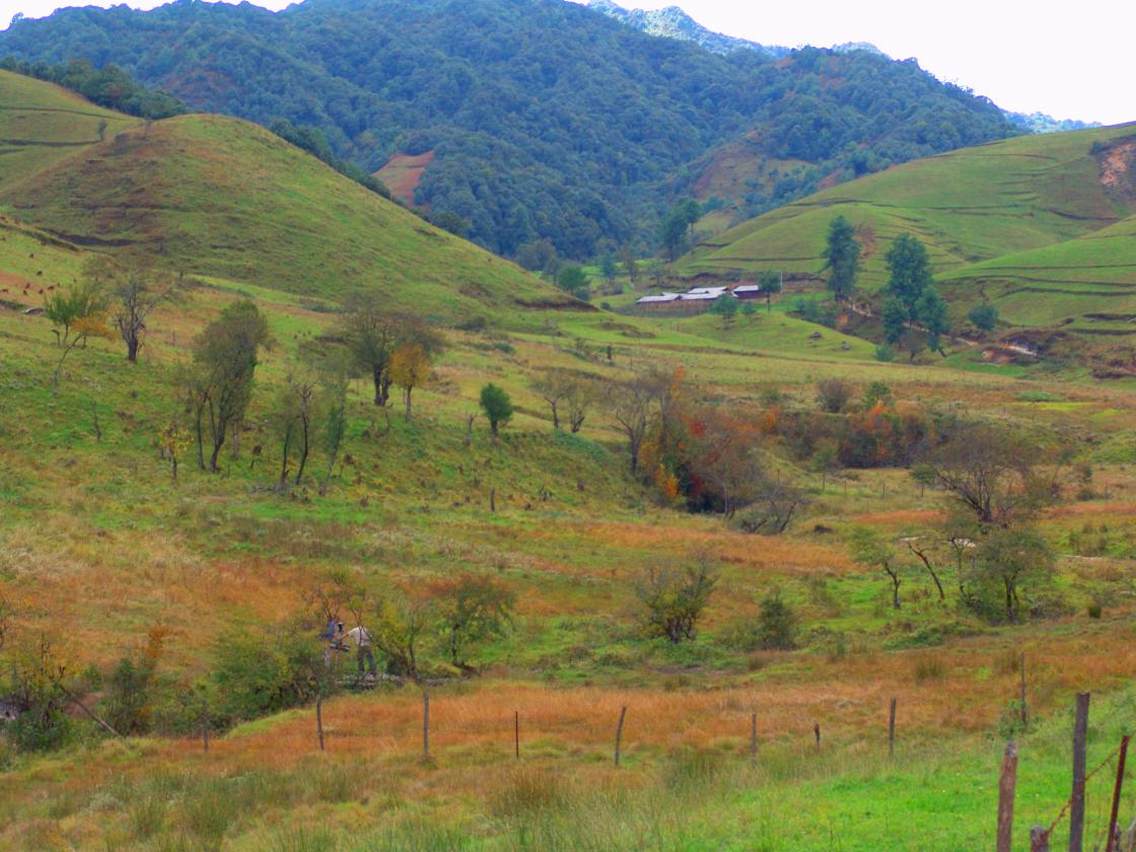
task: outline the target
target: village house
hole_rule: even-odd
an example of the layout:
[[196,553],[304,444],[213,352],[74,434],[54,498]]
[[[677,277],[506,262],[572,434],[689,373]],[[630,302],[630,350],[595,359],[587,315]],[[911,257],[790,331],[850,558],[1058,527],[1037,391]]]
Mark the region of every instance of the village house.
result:
[[681,293],[667,292],[643,296],[636,301],[636,307],[673,313],[695,313],[707,310],[720,298],[755,299],[763,296],[760,285],[750,282],[744,282],[734,285],[696,287]]

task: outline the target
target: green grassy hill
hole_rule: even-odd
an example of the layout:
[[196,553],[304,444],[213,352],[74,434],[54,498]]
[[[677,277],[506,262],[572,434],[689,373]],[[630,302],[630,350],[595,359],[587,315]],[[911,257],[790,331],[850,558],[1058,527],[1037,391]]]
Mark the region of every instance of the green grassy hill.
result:
[[[0,158],[0,210],[64,243],[101,250],[132,250],[155,255],[175,271],[227,282],[250,284],[310,296],[335,298],[356,287],[378,287],[388,294],[392,304],[447,320],[492,311],[498,320],[520,319],[511,313],[529,307],[570,307],[573,301],[512,265],[439,229],[351,181],[262,128],[243,121],[208,115],[187,115],[148,124],[94,107],[54,86],[0,72],[0,136],[9,141]],[[69,263],[48,260],[31,272],[46,281],[74,275]],[[12,269],[25,254],[12,245],[4,269]]]
[[[1129,217],[1136,209],[1132,181],[1136,125],[1007,140],[917,161],[822,192],[749,221],[707,241],[679,264],[685,275],[778,269],[799,277],[822,277],[825,231],[834,215],[845,214],[857,228],[865,251],[861,286],[872,292],[886,280],[885,257],[889,242],[901,233],[913,233],[928,245],[938,279],[969,286],[946,289],[949,296],[964,303],[983,293],[998,304],[1006,320],[1021,325],[1048,324],[1072,318],[1079,323],[1092,314],[1121,314],[1132,311],[1131,299],[1136,282],[1136,245],[1128,238],[1136,227]],[[1048,294],[1046,300],[1035,299],[1038,290]]]
[[141,122],[137,119],[102,108],[65,89],[12,73],[0,71],[0,186],[14,186],[47,166],[75,155],[98,143],[101,135],[108,138]]
[[[988,849],[1004,738],[1015,735],[1022,751],[1015,849],[1024,849],[1030,824],[1052,820],[1068,794],[1068,706],[1075,691],[1094,691],[1088,765],[1098,766],[1136,715],[1133,568],[1136,563],[1136,378],[1094,383],[1080,373],[981,361],[967,349],[925,363],[879,362],[872,344],[787,315],[788,299],[746,315],[672,317],[523,309],[516,300],[563,299],[514,268],[420,222],[253,126],[204,116],[122,125],[98,142],[99,113],[78,116],[14,147],[26,170],[0,187],[0,500],[0,624],[11,625],[0,653],[0,699],[19,665],[60,664],[84,707],[118,721],[115,695],[137,696],[141,722],[114,739],[78,711],[41,751],[0,724],[0,849],[793,849],[849,849]],[[1053,581],[1027,589],[1037,615],[1015,624],[985,617],[964,605],[961,574],[940,526],[953,502],[897,466],[831,470],[801,446],[816,425],[868,423],[874,436],[945,421],[963,410],[1047,444],[1067,435],[1075,455],[1061,476],[1062,500],[1037,520],[1058,561]],[[394,303],[452,318],[471,308],[510,328],[441,329],[447,345],[414,395],[413,415],[374,405],[370,376],[348,382],[342,452],[330,455],[324,425],[300,484],[282,488],[282,399],[311,342],[338,325],[323,297],[359,280],[387,287]],[[671,373],[668,396],[695,441],[725,412],[777,482],[799,487],[806,501],[782,535],[749,534],[716,512],[688,512],[628,469],[628,438],[611,407],[617,385],[650,365]],[[262,696],[284,684],[291,636],[314,651],[313,592],[345,575],[370,589],[369,625],[379,602],[423,615],[417,659],[430,678],[430,760],[422,760],[422,694],[415,684],[330,696],[318,712],[328,740],[320,750],[313,703],[227,704],[245,685]],[[216,475],[200,471],[183,446],[178,475],[157,443],[185,418],[181,372],[203,327],[240,296],[256,299],[275,344],[260,353],[248,412]],[[42,288],[77,277],[92,252],[151,251],[200,278],[148,315],[145,348],[132,365],[118,339],[93,339],[67,357],[38,305]],[[468,573],[516,594],[511,630],[477,643],[474,674],[459,677],[443,621],[452,581]],[[644,632],[643,586],[654,573],[697,561],[711,564],[719,578],[692,639],[676,644]],[[578,433],[557,432],[534,380],[551,367],[571,372],[595,395]],[[887,574],[849,548],[860,527],[895,545],[903,607],[890,602]],[[790,607],[796,650],[774,649],[758,631],[773,595]],[[496,438],[477,404],[486,381],[507,391],[516,411]],[[852,397],[845,415],[818,412],[818,382],[843,378]],[[924,567],[899,544],[925,537],[947,587],[943,601]],[[145,645],[166,637],[147,686],[129,676]],[[1105,771],[1088,790],[1093,839],[1110,791]],[[1031,730],[1016,725],[1022,654],[1026,653]],[[886,745],[886,711],[893,696],[900,710],[894,757]],[[620,767],[612,766],[613,729],[626,708]],[[354,660],[337,654],[332,673],[349,679]],[[1111,238],[1121,223],[1069,241]],[[79,143],[62,155],[44,140]],[[1130,783],[1122,816],[1136,815]],[[213,725],[208,753],[196,736]],[[756,713],[758,758],[749,756]],[[611,295],[618,309],[638,294]]]

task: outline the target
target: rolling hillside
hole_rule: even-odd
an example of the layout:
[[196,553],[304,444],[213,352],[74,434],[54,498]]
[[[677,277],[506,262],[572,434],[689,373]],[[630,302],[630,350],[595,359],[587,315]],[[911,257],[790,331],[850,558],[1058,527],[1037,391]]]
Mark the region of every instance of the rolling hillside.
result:
[[[94,107],[54,86],[0,72],[0,136],[8,142],[0,161],[0,206],[9,216],[6,227],[26,239],[54,241],[57,257],[42,257],[28,272],[38,278],[72,272],[74,248],[141,251],[159,256],[172,269],[201,277],[262,286],[308,296],[336,297],[356,287],[381,287],[394,304],[450,319],[492,309],[572,305],[567,297],[506,262],[422,221],[415,215],[375,195],[258,126],[219,116],[187,115],[148,124]],[[3,268],[29,266],[15,256]]]
[[[416,205],[465,219],[471,240],[511,257],[526,243],[549,238],[562,256],[590,260],[613,241],[653,251],[659,218],[676,199],[694,194],[703,158],[723,144],[749,138],[758,162],[770,161],[785,173],[767,186],[736,185],[730,199],[751,212],[808,194],[826,179],[844,179],[922,156],[1020,133],[990,101],[934,78],[917,65],[859,51],[845,53],[807,48],[776,58],[746,50],[723,57],[690,43],[647,35],[576,3],[552,0],[307,0],[275,13],[251,5],[175,2],[147,12],[126,9],[63,9],[44,19],[18,21],[0,35],[0,55],[33,62],[65,63],[75,59],[119,65],[146,85],[160,87],[198,109],[270,124],[279,119],[322,130],[336,154],[371,173],[401,156],[435,155],[412,189]],[[787,161],[801,161],[800,169],[786,170]]]
[[708,240],[679,264],[686,276],[779,269],[796,278],[823,278],[825,233],[831,218],[842,213],[857,227],[864,252],[860,286],[869,291],[880,288],[886,277],[885,257],[889,242],[901,233],[913,233],[928,245],[937,278],[946,284],[946,295],[965,304],[984,296],[999,305],[1004,319],[1019,325],[1048,325],[1065,321],[1099,323],[1101,314],[1118,315],[1136,312],[1136,246],[1130,238],[1135,228],[1136,196],[1132,183],[1136,168],[1136,125],[1014,139],[962,150],[902,165],[816,194],[752,220]]

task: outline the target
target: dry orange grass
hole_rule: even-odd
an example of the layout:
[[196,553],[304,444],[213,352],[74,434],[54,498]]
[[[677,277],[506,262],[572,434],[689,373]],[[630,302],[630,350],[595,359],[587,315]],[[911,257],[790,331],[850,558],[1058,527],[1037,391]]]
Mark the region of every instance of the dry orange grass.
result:
[[[690,526],[625,523],[583,524],[578,531],[584,540],[603,542],[606,546],[619,549],[647,551],[655,558],[687,559],[696,554],[705,554],[712,559],[731,565],[762,572],[797,573],[829,572],[838,574],[851,573],[859,570],[842,549],[784,537],[746,535],[718,527],[711,529]],[[549,531],[546,535],[555,537],[556,531]]]
[[[620,707],[629,707],[624,736],[628,756],[664,753],[682,746],[742,748],[747,744],[750,714],[756,712],[762,740],[809,742],[814,722],[820,723],[825,740],[847,743],[883,736],[888,699],[898,697],[901,735],[918,739],[988,731],[1018,691],[1017,657],[1024,650],[1033,712],[1051,712],[1079,689],[1105,690],[1126,681],[1136,669],[1136,644],[1131,626],[1104,623],[1094,631],[1069,638],[1038,637],[1021,646],[981,637],[962,641],[955,648],[855,655],[836,660],[809,657],[788,668],[777,667],[745,684],[716,686],[704,677],[701,689],[556,688],[518,682],[492,681],[435,690],[431,697],[431,753],[444,764],[448,753],[467,759],[495,761],[511,754],[514,710],[520,713],[523,749],[549,755],[602,759],[609,752]],[[325,704],[324,716],[330,752],[401,758],[414,757],[421,749],[422,701],[418,690],[405,689],[393,694],[341,697]],[[317,749],[312,711],[292,712],[272,722],[217,741],[215,751],[217,761],[276,766],[289,765]],[[175,741],[157,747],[162,759],[180,759],[199,750],[198,743]]]

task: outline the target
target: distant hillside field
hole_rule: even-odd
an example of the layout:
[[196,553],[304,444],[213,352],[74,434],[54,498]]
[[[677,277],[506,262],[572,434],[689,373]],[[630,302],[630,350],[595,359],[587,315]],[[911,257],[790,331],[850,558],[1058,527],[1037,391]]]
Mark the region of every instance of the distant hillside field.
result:
[[381,288],[394,304],[449,319],[491,309],[573,305],[572,300],[512,265],[427,223],[411,213],[365,189],[262,128],[239,120],[209,115],[187,115],[148,124],[98,109],[50,84],[0,72],[0,133],[13,153],[0,157],[0,207],[12,216],[65,243],[100,250],[142,250],[178,271],[312,296],[336,298],[355,288]]
[[145,84],[168,91],[196,109],[237,116],[270,126],[277,118],[323,130],[336,154],[371,172],[432,151],[435,157],[404,191],[426,209],[466,220],[470,239],[500,254],[514,256],[523,245],[546,238],[567,258],[592,259],[611,241],[653,251],[659,220],[674,200],[694,194],[707,156],[722,146],[748,137],[759,169],[767,160],[779,174],[753,185],[738,180],[723,189],[741,210],[761,211],[834,182],[911,159],[1020,133],[992,102],[941,82],[911,61],[899,62],[866,51],[838,52],[808,48],[775,58],[749,50],[721,56],[693,44],[648,35],[575,3],[552,0],[305,0],[275,14],[252,5],[176,2],[148,12],[127,9],[63,9],[44,19],[18,21],[0,35],[0,56],[57,63],[78,59],[119,65]]
[[938,280],[948,284],[947,295],[964,303],[984,296],[998,304],[1004,318],[1017,325],[1047,325],[1070,320],[1079,323],[1100,322],[1100,315],[1136,314],[1136,221],[1131,218],[1136,211],[1136,124],[1108,128],[1012,139],[916,161],[815,194],[712,237],[680,263],[684,275],[780,270],[797,277],[823,277],[825,236],[830,220],[842,213],[856,226],[863,248],[862,287],[872,292],[886,281],[885,256],[890,242],[901,233],[912,233],[927,244]]

